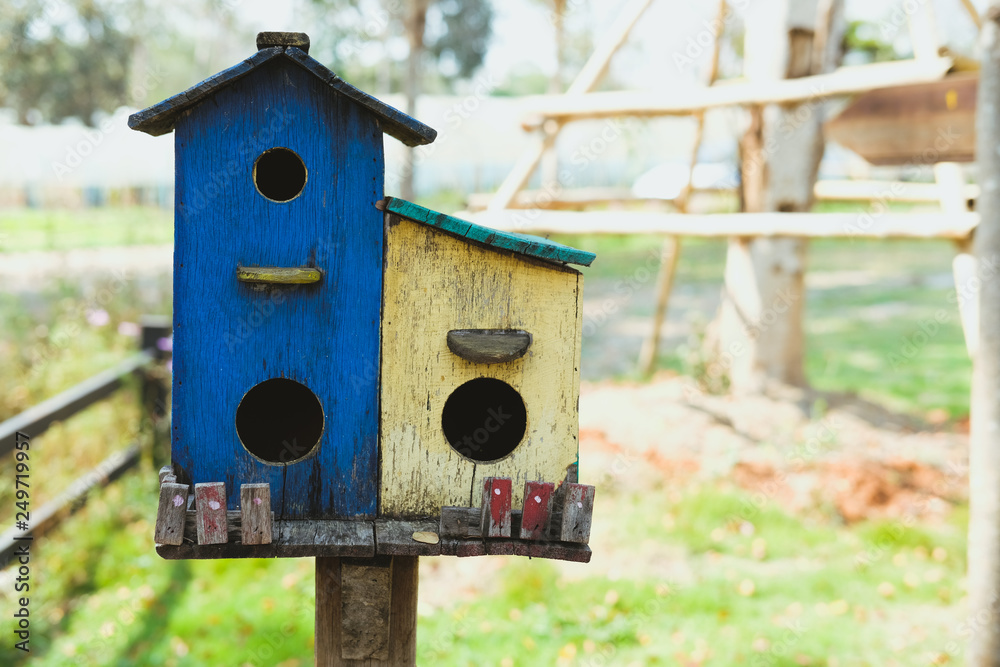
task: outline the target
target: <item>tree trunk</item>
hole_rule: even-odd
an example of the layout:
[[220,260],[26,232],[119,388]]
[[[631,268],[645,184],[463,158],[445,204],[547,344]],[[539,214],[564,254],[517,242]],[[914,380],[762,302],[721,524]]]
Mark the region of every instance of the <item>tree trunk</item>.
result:
[[[1000,595],[1000,311],[995,307],[1000,301],[1000,283],[995,276],[981,275],[970,280],[968,287],[978,287],[979,313],[979,338],[973,361],[970,448],[970,513],[968,543],[968,601],[967,618],[976,619],[967,654],[967,664],[971,667],[1000,667],[1000,620],[998,614]],[[981,36],[982,68],[980,72],[977,115],[977,167],[981,193],[976,202],[982,219],[974,235],[974,253],[981,268],[1000,255],[1000,77],[1000,2],[994,0],[985,14]],[[965,286],[959,285],[960,294]]]
[[[429,0],[409,0],[406,21],[406,28],[409,45],[409,51],[407,65],[407,74],[404,86],[406,101],[406,113],[415,118],[417,113],[416,106],[420,91],[421,65],[424,49],[424,37]],[[414,147],[407,147],[401,177],[401,197],[411,201],[415,199],[414,180],[416,151]]]
[[[720,355],[728,367],[732,390],[739,392],[760,391],[768,379],[799,385],[805,384],[803,365],[804,345],[802,323],[805,296],[804,279],[807,245],[803,239],[755,239],[747,237],[729,241],[723,304],[720,313]],[[793,106],[770,105],[749,110],[749,126],[740,144],[742,210],[748,212],[806,212],[813,206],[813,190],[823,149],[821,103],[817,100]],[[843,25],[843,0],[760,0],[747,9],[745,52],[745,75],[749,80],[762,81],[799,77],[830,70],[836,62]]]
[[[553,12],[551,16],[554,30],[556,55],[556,68],[549,80],[548,93],[552,95],[564,93],[563,75],[565,70],[565,22],[566,0],[553,0]],[[542,189],[546,190],[550,188],[558,189],[559,183],[559,166],[558,149],[554,146],[543,155],[541,166]]]

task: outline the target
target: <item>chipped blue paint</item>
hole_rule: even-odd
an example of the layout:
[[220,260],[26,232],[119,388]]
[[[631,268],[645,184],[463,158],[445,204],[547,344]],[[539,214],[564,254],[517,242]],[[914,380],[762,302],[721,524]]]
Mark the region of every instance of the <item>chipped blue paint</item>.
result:
[[[375,516],[377,509],[378,471],[378,372],[384,217],[375,207],[383,196],[383,138],[376,116],[285,58],[273,58],[177,120],[174,282],[174,395],[172,430],[172,461],[193,482],[226,482],[228,509],[237,509],[241,483],[271,483],[272,510],[284,518],[321,518]],[[319,445],[310,457],[287,465],[268,465],[253,457],[241,444],[235,426],[236,410],[245,393],[258,383],[279,376],[301,382],[314,392],[323,408],[325,424]],[[264,151],[277,146],[293,150],[305,163],[309,177],[300,195],[282,204],[257,193],[251,174],[255,160]],[[314,266],[323,270],[320,283],[258,290],[235,278],[239,266]],[[288,443],[288,460],[301,458],[300,443]]]

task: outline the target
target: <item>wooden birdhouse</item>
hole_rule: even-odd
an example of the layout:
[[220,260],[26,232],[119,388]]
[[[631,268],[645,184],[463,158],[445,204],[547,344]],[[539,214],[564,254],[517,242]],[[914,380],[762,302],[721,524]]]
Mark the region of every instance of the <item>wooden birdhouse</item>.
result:
[[586,561],[594,489],[576,483],[582,278],[569,264],[589,265],[594,255],[542,239],[490,230],[383,194],[383,132],[411,146],[433,142],[437,132],[345,82],[308,55],[309,38],[299,33],[260,33],[255,56],[129,118],[130,127],[156,136],[174,131],[176,151],[172,469],[163,473],[156,537],[158,552],[168,558],[415,555],[512,553]]

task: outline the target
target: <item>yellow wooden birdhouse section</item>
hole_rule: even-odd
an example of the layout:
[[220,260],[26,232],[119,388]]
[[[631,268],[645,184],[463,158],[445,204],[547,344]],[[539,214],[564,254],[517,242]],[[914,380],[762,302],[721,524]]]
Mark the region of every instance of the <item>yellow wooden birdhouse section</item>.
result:
[[561,481],[578,456],[578,416],[582,275],[563,262],[577,252],[588,263],[592,255],[534,237],[498,233],[398,200],[388,199],[385,246],[384,299],[382,315],[380,516],[436,516],[443,506],[481,506],[484,480],[489,477],[511,477],[514,507],[521,507],[525,481]]

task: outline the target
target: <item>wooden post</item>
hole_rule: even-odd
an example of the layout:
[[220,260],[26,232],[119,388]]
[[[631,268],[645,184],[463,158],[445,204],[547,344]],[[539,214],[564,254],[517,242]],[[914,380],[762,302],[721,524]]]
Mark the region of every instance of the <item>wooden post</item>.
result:
[[[720,314],[720,354],[731,361],[729,372],[733,391],[760,391],[769,378],[792,384],[804,384],[802,315],[805,293],[804,282],[807,242],[801,239],[761,239],[735,238],[730,241],[726,266],[724,299]],[[822,104],[816,99],[794,106],[771,105],[749,109],[749,127],[741,142],[743,210],[749,212],[801,212],[812,208],[814,186],[822,151]],[[842,24],[843,0],[815,0],[793,3],[777,0],[761,0],[748,8],[745,47],[746,79],[757,82],[796,78],[831,70]],[[815,36],[818,31],[830,31],[821,40],[823,48],[817,48]]]
[[369,559],[316,558],[316,613],[315,658],[317,667],[408,667],[416,665],[416,633],[418,577],[418,557],[394,556]]
[[[571,96],[580,95],[592,90],[603,75],[612,57],[624,42],[633,27],[653,0],[633,0],[623,10],[604,38],[591,55],[565,93]],[[489,210],[501,210],[508,207],[519,191],[525,187],[539,163],[548,150],[554,147],[561,127],[561,123],[553,123],[550,128],[543,127],[543,133],[540,140],[526,148],[511,171],[500,186],[488,206]]]
[[[997,600],[1000,595],[1000,310],[996,306],[1000,301],[1000,281],[995,275],[978,281],[979,321],[979,339],[973,362],[969,475],[970,481],[970,512],[968,542],[968,618],[985,618],[970,635],[966,664],[972,667],[1000,667],[1000,621],[997,610]],[[974,238],[974,252],[980,266],[1000,255],[1000,100],[1000,0],[993,0],[985,13],[980,40],[982,58],[977,109],[977,162],[981,193],[976,205],[982,217]]]
[[[141,373],[141,401],[143,408],[143,424],[149,424],[151,444],[144,456],[149,456],[150,467],[156,469],[169,462],[169,420],[165,420],[169,390],[169,381],[164,378],[165,370],[161,365],[153,369],[144,369]],[[141,319],[140,350],[153,350],[155,362],[162,363],[169,358],[170,352],[160,349],[159,340],[171,336],[172,324],[168,316],[143,315]]]

